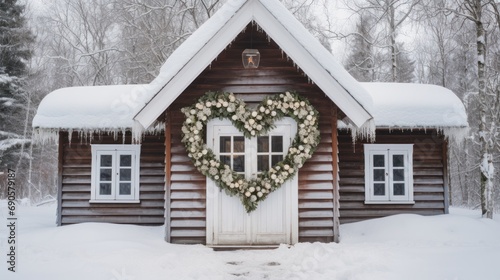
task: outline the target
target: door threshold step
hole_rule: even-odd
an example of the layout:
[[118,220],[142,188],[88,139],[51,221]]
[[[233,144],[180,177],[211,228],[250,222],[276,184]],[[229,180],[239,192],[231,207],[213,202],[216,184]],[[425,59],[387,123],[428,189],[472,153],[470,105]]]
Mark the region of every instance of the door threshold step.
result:
[[280,245],[207,245],[207,247],[211,248],[215,251],[226,251],[245,250],[271,250],[276,249],[280,247]]

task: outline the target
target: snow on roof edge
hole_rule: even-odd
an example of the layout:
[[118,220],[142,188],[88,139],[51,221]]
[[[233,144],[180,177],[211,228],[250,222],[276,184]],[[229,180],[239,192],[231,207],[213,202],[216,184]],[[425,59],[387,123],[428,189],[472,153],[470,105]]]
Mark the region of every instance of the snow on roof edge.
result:
[[[377,129],[401,130],[434,129],[445,136],[445,138],[458,142],[460,142],[468,136],[469,132],[469,127],[465,107],[460,99],[450,90],[441,86],[425,84],[393,83],[360,83],[372,97],[373,105],[374,122]],[[339,120],[338,124],[338,128],[352,130],[354,139],[356,128],[348,122],[350,120]]]
[[[56,142],[60,131],[67,131],[69,132],[78,131],[81,137],[103,132],[116,135],[132,130],[134,122],[132,113],[137,104],[136,100],[140,94],[138,90],[144,85],[112,85],[108,86],[68,87],[55,90],[44,97],[39,106],[37,112],[32,121],[33,133],[35,142],[42,143],[49,141]],[[157,124],[144,131],[144,133],[150,133],[161,130],[162,126]]]
[[461,100],[450,90],[440,86],[427,84],[405,83],[359,83],[365,88],[372,98],[373,102],[373,116],[377,127],[386,127],[390,128],[397,127],[421,128],[430,127],[468,127],[467,113]]

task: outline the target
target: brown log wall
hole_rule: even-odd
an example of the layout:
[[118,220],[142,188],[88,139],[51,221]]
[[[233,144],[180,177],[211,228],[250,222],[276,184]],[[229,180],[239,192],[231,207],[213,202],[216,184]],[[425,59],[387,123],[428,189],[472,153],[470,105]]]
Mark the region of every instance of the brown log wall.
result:
[[[58,213],[59,224],[64,225],[85,222],[102,222],[147,225],[164,225],[164,213],[165,157],[164,136],[145,136],[141,147],[140,170],[140,203],[89,203],[91,196],[91,145],[79,139],[77,133],[73,133],[71,145],[68,141],[68,132],[60,132],[60,158],[62,162],[60,169],[60,190],[61,200]],[[116,141],[113,136],[103,135],[94,137],[92,144],[122,144],[123,140],[120,135]],[[129,134],[125,139],[126,144],[131,144],[131,138]]]
[[445,167],[443,137],[437,134],[435,130],[423,130],[405,131],[395,130],[391,132],[387,130],[377,130],[375,144],[414,144],[413,155],[414,205],[394,204],[365,204],[364,154],[363,147],[364,141],[358,141],[354,146],[349,132],[343,131],[339,133],[340,203],[340,223],[347,223],[397,214],[408,213],[426,215],[444,214],[446,210],[445,201],[445,178],[444,173]]

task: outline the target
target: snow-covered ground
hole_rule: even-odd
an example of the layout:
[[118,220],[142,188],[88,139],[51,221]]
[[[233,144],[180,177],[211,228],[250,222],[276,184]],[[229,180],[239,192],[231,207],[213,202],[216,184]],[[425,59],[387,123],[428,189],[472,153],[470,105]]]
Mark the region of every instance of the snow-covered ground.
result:
[[479,212],[461,209],[452,209],[452,214],[432,217],[424,217],[413,215],[402,215],[341,226],[342,240],[340,244],[298,244],[290,248],[284,246],[274,250],[217,252],[200,245],[172,245],[163,241],[163,229],[159,227],[145,227],[94,223],[60,227],[55,226],[55,206],[21,207],[17,210],[19,219],[17,238],[19,245],[17,253],[17,271],[13,273],[7,270],[7,210],[5,201],[0,201],[2,224],[0,228],[0,251],[2,255],[0,265],[0,279],[91,279],[95,280],[186,279],[396,279],[438,279],[443,280],[482,279],[500,279],[500,222],[479,218]]

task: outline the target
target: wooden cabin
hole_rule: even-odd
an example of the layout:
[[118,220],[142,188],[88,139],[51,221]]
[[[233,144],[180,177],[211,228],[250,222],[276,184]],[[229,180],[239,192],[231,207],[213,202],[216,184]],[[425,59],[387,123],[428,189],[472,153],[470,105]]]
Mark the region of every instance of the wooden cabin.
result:
[[[405,213],[428,215],[446,214],[448,210],[448,179],[447,148],[448,136],[457,136],[467,128],[467,119],[463,105],[451,91],[431,85],[361,84],[354,80],[322,45],[276,0],[231,0],[179,47],[166,62],[157,78],[147,85],[111,86],[67,88],[54,91],[43,100],[33,121],[34,132],[40,143],[54,139],[59,145],[58,225],[92,222],[122,223],[141,225],[164,225],[166,242],[188,244],[206,244],[210,246],[250,246],[339,241],[339,224]],[[307,99],[318,112],[320,137],[316,150],[296,174],[259,204],[255,211],[248,214],[238,197],[228,195],[195,167],[182,142],[184,134],[182,127],[187,117],[180,110],[193,105],[208,92],[230,92],[253,108],[266,98],[292,90]],[[275,122],[275,129],[257,138],[247,138],[226,119],[213,119],[203,129],[206,146],[222,161],[222,156],[234,171],[248,178],[283,159],[297,130],[294,120],[288,117]],[[244,68],[245,52],[257,49],[261,59],[258,67]]]

